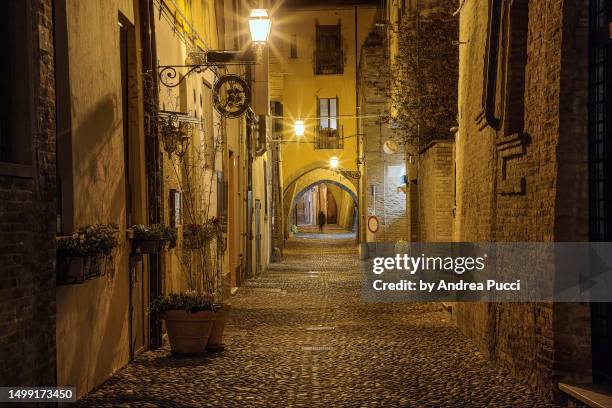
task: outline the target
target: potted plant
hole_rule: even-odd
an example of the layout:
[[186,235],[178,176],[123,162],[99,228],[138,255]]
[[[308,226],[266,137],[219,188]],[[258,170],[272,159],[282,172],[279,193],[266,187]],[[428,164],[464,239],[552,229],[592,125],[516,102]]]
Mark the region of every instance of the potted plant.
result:
[[170,249],[175,247],[177,238],[176,229],[159,224],[154,224],[149,226],[143,225],[135,225],[131,228],[128,236],[132,241],[133,253],[154,254],[159,252],[167,245]]
[[76,232],[71,235],[57,238],[57,247],[58,263],[57,268],[58,280],[59,284],[81,283],[86,279],[96,276],[101,276],[106,266],[101,263],[110,256],[114,248],[118,246],[117,234],[118,230],[117,224],[97,224],[79,228]]
[[197,354],[205,352],[213,324],[216,318],[215,307],[212,295],[193,291],[189,291],[182,293],[172,293],[160,296],[151,303],[150,312],[165,321],[172,354]]
[[215,306],[216,314],[216,318],[213,324],[212,330],[206,347],[207,351],[215,352],[225,350],[225,345],[223,342],[223,336],[228,314],[230,310],[230,305],[227,303],[216,303]]

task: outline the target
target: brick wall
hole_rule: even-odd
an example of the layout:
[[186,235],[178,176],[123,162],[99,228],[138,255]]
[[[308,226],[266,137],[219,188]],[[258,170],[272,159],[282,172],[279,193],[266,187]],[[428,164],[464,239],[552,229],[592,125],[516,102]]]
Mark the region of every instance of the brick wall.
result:
[[[579,241],[587,238],[586,183],[587,179],[586,74],[586,2],[545,2],[524,0],[514,2],[509,25],[513,46],[502,47],[499,55],[509,63],[497,66],[497,89],[491,111],[501,122],[496,126],[483,120],[486,90],[485,71],[488,15],[487,2],[466,2],[460,16],[460,40],[467,42],[460,47],[459,130],[456,141],[457,185],[457,208],[453,236],[458,241]],[[475,341],[486,355],[544,394],[554,398],[558,380],[588,381],[590,366],[590,329],[588,305],[559,304],[457,304],[455,310],[458,327]],[[504,84],[509,93],[502,96],[498,91]]]
[[419,240],[426,242],[450,242],[452,238],[452,212],[454,203],[453,190],[453,143],[448,141],[435,142],[427,149],[420,154],[418,185],[418,195],[421,203],[418,207],[419,231]]
[[[367,215],[375,215],[379,218],[380,228],[376,235],[376,241],[392,242],[402,239],[407,240],[409,236],[409,220],[406,216],[406,194],[396,189],[402,183],[401,176],[402,168],[405,172],[405,156],[401,146],[395,154],[388,154],[383,151],[383,144],[392,137],[392,133],[388,126],[375,118],[369,118],[362,121],[362,129],[365,155]],[[359,85],[362,101],[361,112],[366,115],[386,114],[388,110],[388,101],[389,81],[385,71],[380,68],[388,65],[388,59],[380,36],[374,31],[370,35],[362,48],[362,52],[360,62]]]
[[55,385],[55,219],[55,103],[52,37],[52,0],[31,0],[32,17],[34,102],[35,128],[33,134],[33,149],[35,157],[33,178],[17,178],[0,175],[0,351],[0,384],[30,386]]

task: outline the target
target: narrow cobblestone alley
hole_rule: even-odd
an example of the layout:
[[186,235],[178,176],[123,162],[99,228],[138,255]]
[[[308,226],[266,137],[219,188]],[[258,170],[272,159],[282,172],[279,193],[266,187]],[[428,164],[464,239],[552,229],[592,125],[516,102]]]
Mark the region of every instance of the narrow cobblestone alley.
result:
[[283,264],[275,264],[263,275],[249,282],[232,300],[233,311],[226,332],[226,350],[222,353],[190,358],[172,357],[167,348],[145,353],[80,402],[80,406],[239,407],[313,407],[317,406],[340,407],[372,406],[385,407],[407,406],[414,407],[522,407],[549,406],[525,387],[486,361],[452,324],[437,304],[365,304],[360,301],[360,267],[352,234],[322,234],[300,234],[289,243]]

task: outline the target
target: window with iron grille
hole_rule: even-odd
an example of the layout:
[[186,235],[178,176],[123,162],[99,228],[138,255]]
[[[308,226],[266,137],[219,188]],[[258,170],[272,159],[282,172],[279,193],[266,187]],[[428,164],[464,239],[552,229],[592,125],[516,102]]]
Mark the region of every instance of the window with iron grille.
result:
[[[609,9],[612,5],[611,0],[596,0],[590,2],[590,16],[589,20],[590,32],[589,61],[589,103],[588,110],[589,132],[589,229],[591,241],[610,241],[612,237],[612,139],[610,132],[612,121],[610,97],[612,89],[612,50],[609,39],[608,26],[612,16]],[[594,383],[612,384],[612,303],[591,303],[593,374]]]
[[343,74],[343,57],[341,33],[341,26],[339,22],[337,25],[316,25],[316,40],[315,63],[315,74],[320,75]]
[[343,149],[343,141],[342,128],[339,124],[338,117],[338,97],[334,98],[318,98],[318,111],[319,122],[315,132],[315,149]]

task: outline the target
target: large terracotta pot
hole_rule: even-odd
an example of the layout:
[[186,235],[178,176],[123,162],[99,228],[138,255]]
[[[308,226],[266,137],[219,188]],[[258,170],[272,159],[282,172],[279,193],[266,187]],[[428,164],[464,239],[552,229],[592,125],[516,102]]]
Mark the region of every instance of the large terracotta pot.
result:
[[203,311],[195,313],[191,313],[181,310],[170,310],[165,313],[163,317],[165,321],[171,348],[172,354],[197,354],[205,352],[207,343],[214,323],[216,318],[216,313],[211,311]]
[[217,311],[217,317],[215,321],[207,344],[206,349],[210,351],[220,351],[225,348],[225,344],[223,344],[223,335],[228,314],[230,310],[230,304],[221,304],[219,309]]

